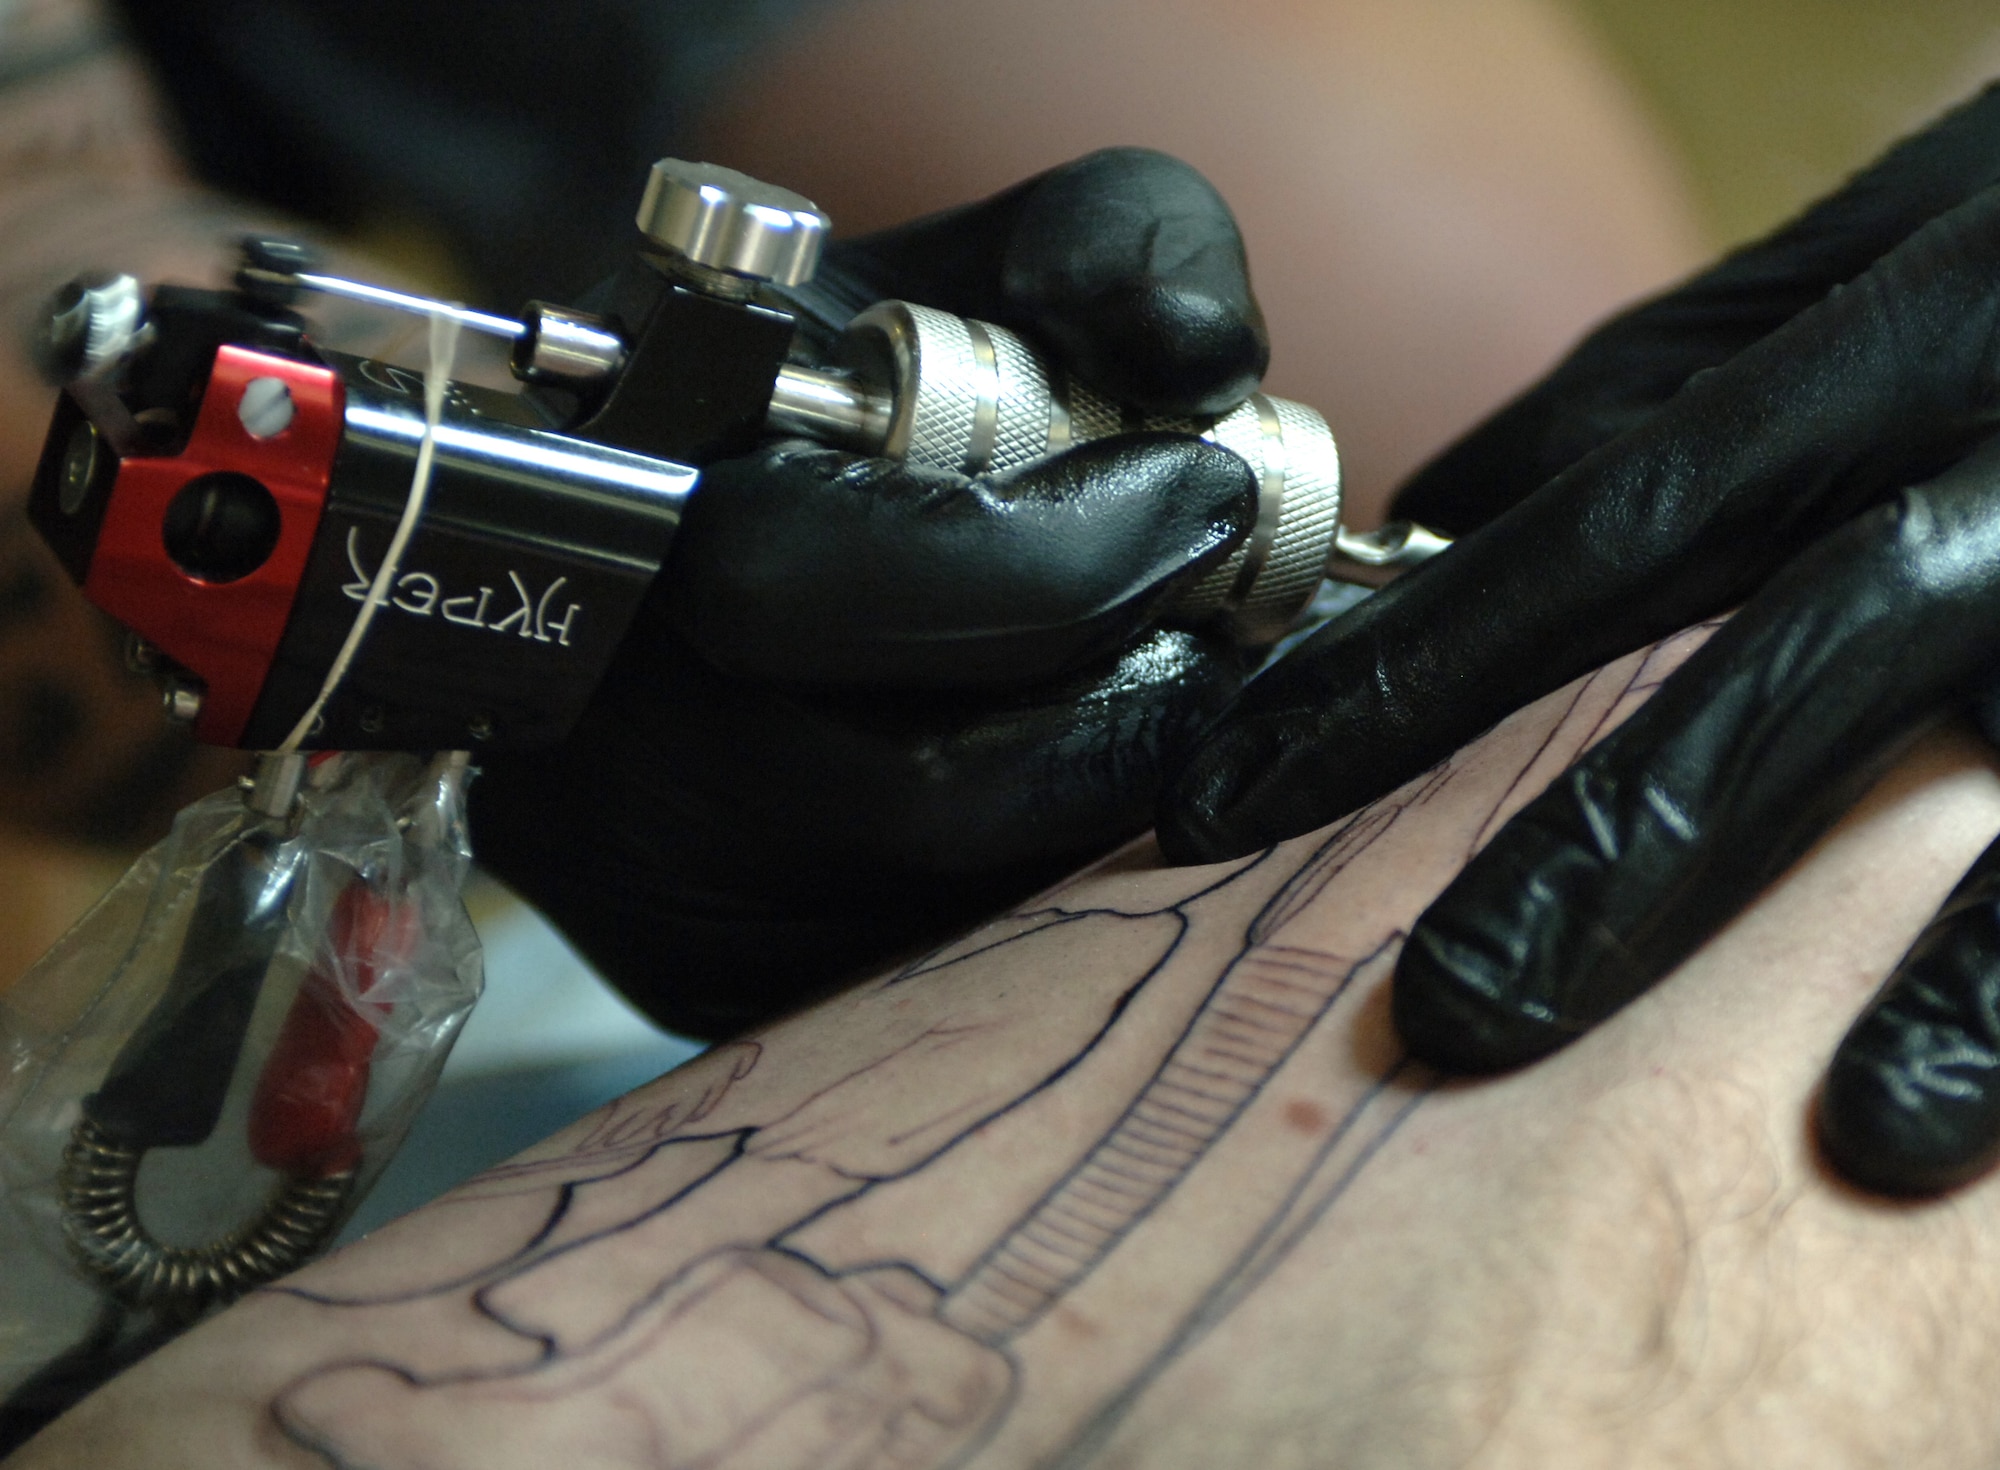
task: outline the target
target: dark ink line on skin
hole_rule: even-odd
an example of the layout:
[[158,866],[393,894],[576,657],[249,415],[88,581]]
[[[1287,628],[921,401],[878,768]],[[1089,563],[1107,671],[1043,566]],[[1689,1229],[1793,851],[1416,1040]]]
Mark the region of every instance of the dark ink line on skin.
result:
[[1355,857],[1371,848],[1376,840],[1392,828],[1407,803],[1390,806],[1385,800],[1350,816],[1319,844],[1303,864],[1252,918],[1244,936],[1244,950],[1260,945],[1305,908]]
[[889,1135],[885,1141],[893,1148],[905,1144],[924,1133],[946,1125],[959,1116],[974,1111],[979,1105],[976,1101],[951,1110],[937,1118],[919,1127],[906,1132]]
[[894,1257],[869,1258],[844,1267],[837,1272],[830,1272],[814,1258],[795,1247],[769,1242],[767,1249],[805,1262],[836,1281],[882,1271],[904,1272],[916,1277],[929,1288],[941,1294],[949,1288],[947,1284],[922,1267],[906,1259]]
[[[423,1374],[390,1360],[371,1357],[348,1358],[311,1369],[295,1378],[275,1396],[269,1408],[273,1423],[292,1443],[327,1460],[334,1470],[365,1470],[340,1456],[337,1448],[309,1435],[284,1412],[285,1401],[296,1391],[315,1378],[346,1371],[380,1371],[416,1390],[446,1389],[528,1378],[536,1373],[582,1359],[626,1331],[631,1323],[676,1287],[688,1271],[712,1258],[713,1253],[706,1253],[663,1278],[614,1324],[567,1351],[552,1337],[538,1333],[533,1338],[547,1348],[537,1364]],[[800,1263],[818,1275],[834,1282],[867,1270],[893,1269],[906,1271],[932,1287],[943,1290],[935,1280],[913,1263],[894,1259],[833,1273],[812,1257],[782,1244],[768,1243],[760,1248]],[[501,1319],[494,1318],[498,1325],[519,1335],[527,1335]],[[383,1467],[364,1467],[368,1470],[387,1470]]]
[[[1260,1232],[1217,1279],[1151,1360],[1105,1403],[1057,1455],[1043,1462],[1042,1470],[1079,1470],[1105,1446],[1110,1436],[1152,1385],[1288,1258],[1301,1240],[1327,1216],[1364,1169],[1440,1084],[1442,1077],[1402,1056],[1392,1063],[1332,1132]],[[1406,1071],[1416,1071],[1424,1077],[1417,1090],[1319,1198],[1313,1201],[1288,1229],[1284,1228],[1320,1171],[1377,1098]],[[1515,775],[1478,829],[1482,835],[1545,755],[1597,679],[1586,680]],[[1585,735],[1578,749],[1586,749],[1603,734],[1612,713],[1632,695],[1654,663],[1651,651]],[[1437,779],[1426,779],[1422,795],[1436,789]]]
[[[878,989],[925,977],[1087,918],[1140,921],[1172,915],[1178,926],[1145,971],[1111,1001],[1101,1025],[1041,1080],[981,1115],[904,1169],[857,1178],[857,1186],[787,1222],[760,1242],[748,1238],[718,1249],[760,1249],[792,1256],[831,1281],[883,1269],[906,1271],[940,1292],[939,1318],[957,1290],[988,1269],[1008,1284],[994,1291],[1025,1310],[989,1347],[1011,1369],[1003,1401],[950,1463],[962,1466],[988,1446],[1019,1400],[1019,1365],[1005,1343],[1049,1310],[1129,1237],[1225,1137],[1361,973],[1402,938],[1395,933],[1358,962],[1267,942],[1408,812],[1424,805],[1450,784],[1454,763],[1446,760],[1396,800],[1366,807],[1329,832],[1247,923],[1241,940],[1148,1080],[1115,1121],[968,1270],[956,1287],[945,1288],[913,1261],[887,1257],[834,1273],[786,1242],[820,1219],[887,1183],[920,1173],[980,1130],[1057,1084],[1094,1052],[1137,995],[1179,956],[1193,928],[1188,908],[1276,858],[1275,845],[1173,902],[1141,910],[1051,905],[1008,916],[1023,927],[962,953],[943,946],[881,982]],[[274,1289],[325,1305],[398,1305],[478,1285],[470,1305],[490,1322],[540,1348],[537,1364],[423,1376],[402,1365],[369,1359],[324,1365],[298,1377],[268,1408],[285,1438],[339,1470],[353,1470],[337,1449],[287,1421],[285,1398],[319,1376],[347,1369],[376,1368],[415,1388],[517,1379],[529,1385],[542,1373],[577,1362],[614,1340],[712,1250],[665,1274],[609,1327],[566,1349],[557,1334],[531,1330],[497,1312],[489,1294],[547,1261],[638,1229],[755,1154],[755,1140],[829,1094],[939,1034],[932,1030],[811,1095],[771,1124],[659,1141],[614,1171],[560,1185],[558,1202],[531,1239],[500,1264],[443,1286],[367,1300],[342,1301],[291,1288]],[[1416,1065],[1400,1059],[1375,1081],[1323,1142],[1278,1206],[1141,1369],[1104,1403],[1048,1465],[1068,1470],[1092,1458],[1147,1390],[1287,1259],[1438,1085],[1431,1073],[1329,1182],[1320,1176],[1386,1091]],[[732,1138],[729,1156],[642,1212],[537,1255],[572,1208],[579,1188],[636,1172],[672,1146]],[[1022,1279],[998,1258],[1010,1240],[1030,1225],[1076,1243],[1083,1268],[1054,1282]],[[1194,1049],[1202,1056],[1230,1059],[1260,1074],[1235,1097],[1163,1079],[1167,1070],[1198,1072],[1179,1054],[1197,1028],[1223,1034]],[[1585,682],[1475,830],[1482,833],[1552,746],[1593,684]],[[1299,1010],[1230,990],[1228,1012],[1210,1011],[1234,974],[1248,966],[1236,987],[1301,994]],[[1122,1193],[1112,1178],[1140,1184],[1145,1203],[1131,1214],[1101,1202]],[[1106,1166],[1111,1154],[1169,1173],[1164,1182]],[[1164,1102],[1156,1093],[1166,1088],[1212,1105],[1207,1113]],[[1062,1193],[1071,1184],[1096,1191],[1100,1204]],[[1159,1114],[1176,1111],[1197,1125],[1187,1132]],[[1270,1037],[1263,1052],[1235,1053],[1229,1044],[1256,1048],[1258,1032]],[[1267,1023],[1236,1012],[1237,1006],[1272,1017]],[[1287,972],[1319,981],[1318,986],[1287,981]],[[1112,1215],[1094,1227],[1089,1213],[1108,1209]],[[959,1327],[974,1342],[986,1337]]]
[[[666,1140],[647,1148],[645,1157],[624,1168],[596,1178],[568,1181],[557,1187],[558,1198],[545,1219],[528,1240],[500,1260],[439,1285],[373,1297],[342,1297],[281,1284],[259,1288],[260,1294],[291,1296],[327,1308],[362,1308],[404,1305],[469,1288],[484,1289],[518,1273],[523,1265],[554,1259],[571,1248],[574,1241],[538,1257],[533,1252],[549,1237],[572,1208],[577,1189],[620,1177],[663,1151],[684,1144],[711,1142],[734,1136],[736,1142],[730,1155],[637,1217],[604,1233],[611,1233],[640,1224],[704,1186],[742,1157],[744,1141],[751,1130],[731,1130],[721,1133]],[[578,1238],[583,1241],[599,1238],[595,1235]]]
[[[1601,673],[1594,673],[1584,679],[1572,693],[1560,716],[1549,726],[1527,760],[1518,766],[1513,777],[1477,828],[1466,853],[1468,861],[1504,823],[1496,824],[1496,819],[1554,743],[1601,677]],[[1615,708],[1622,695],[1615,698],[1609,708]],[[1602,727],[1601,715],[1592,730]]]
[[1275,856],[1279,844],[1256,853],[1197,890],[1152,908],[1133,909],[1099,906],[1077,909],[1057,904],[1016,911],[998,918],[995,923],[1043,921],[1032,928],[1006,934],[975,948],[939,961],[938,956],[948,954],[962,939],[949,942],[916,959],[881,983],[883,988],[917,978],[981,957],[1068,923],[1091,918],[1139,920],[1173,915],[1185,919],[1181,909],[1228,887]]
[[1373,1083],[1324,1142],[1260,1232],[1215,1281],[1143,1368],[1100,1408],[1056,1455],[1043,1461],[1037,1470],[1081,1470],[1107,1443],[1111,1435],[1151,1387],[1281,1265],[1342,1198],[1368,1164],[1432,1094],[1441,1079],[1429,1074],[1321,1196],[1309,1203],[1288,1229],[1283,1228],[1308,1194],[1319,1172],[1338,1151],[1352,1129],[1405,1071],[1429,1072],[1402,1056]]
[[[1143,1205],[1120,1222],[1109,1237],[1095,1244],[1068,1270],[1053,1293],[1041,1290],[1042,1303],[1007,1332],[1008,1339],[1025,1330],[1084,1280],[1171,1197],[1177,1187],[1227,1135],[1323,1018],[1349,990],[1355,979],[1404,937],[1394,932],[1373,951],[1348,965],[1310,1018],[1304,1018],[1290,1042],[1264,1064],[1262,1077],[1238,1099],[1228,1100],[1219,1121],[1163,1103],[1154,1095],[1163,1077],[1237,971],[1257,950],[1253,935],[1265,913],[1291,893],[1289,882],[1248,927],[1245,946],[1226,967],[1143,1087],[1103,1136],[972,1263],[954,1290],[954,1295],[971,1287],[988,1269],[1005,1273],[1005,1257],[1063,1198],[1095,1169],[1099,1155],[1138,1109],[1163,1106],[1203,1124],[1173,1165],[1173,1177],[1154,1187]],[[1321,889],[1339,869],[1319,880]]]
[[[540,1353],[536,1364],[438,1375],[420,1375],[405,1367],[384,1362],[351,1363],[314,1370],[294,1381],[270,1406],[272,1416],[294,1441],[326,1458],[338,1470],[347,1470],[329,1447],[307,1445],[290,1433],[283,1416],[283,1399],[312,1379],[343,1367],[373,1366],[391,1372],[418,1388],[441,1388],[470,1383],[529,1378],[582,1356],[626,1329],[682,1272],[672,1272],[621,1316],[616,1324],[576,1349],[566,1350],[549,1335],[530,1331],[498,1314],[488,1294],[534,1267],[580,1248],[635,1230],[744,1159],[759,1128],[742,1129],[731,1155],[697,1180],[641,1214],[532,1258],[532,1246],[524,1246],[512,1254],[505,1265],[480,1272],[473,1280],[485,1278],[474,1294],[473,1309],[498,1327],[537,1345]],[[1076,911],[1043,910],[1027,917],[1056,916],[1054,921],[1006,936],[971,953],[988,953],[1046,932],[1055,925],[1091,916],[1132,921],[1172,915],[1178,922],[1174,935],[1144,974],[1115,999],[1099,1029],[1059,1067],[1033,1087],[985,1114],[977,1123],[959,1133],[907,1169],[866,1181],[854,1191],[828,1201],[770,1235],[763,1247],[798,1254],[782,1243],[830,1212],[857,1199],[878,1185],[920,1172],[992,1120],[1019,1107],[1059,1081],[1091,1054],[1140,990],[1167,967],[1185,943],[1191,924],[1182,907],[1228,887],[1272,858],[1277,850],[1274,846],[1192,894],[1142,913],[1098,908]],[[1210,997],[1255,944],[1258,923],[1272,913],[1281,899],[1296,897],[1300,908],[1321,892],[1355,854],[1372,846],[1374,839],[1393,825],[1393,815],[1385,822],[1361,823],[1366,811],[1336,829],[1314,851],[1302,871],[1313,870],[1305,884],[1296,872],[1264,906],[1246,929],[1244,946],[1223,970],[1210,990]],[[457,1285],[404,1294],[371,1303],[326,1302],[330,1305],[389,1305],[436,1296],[471,1283],[468,1279]],[[924,968],[914,967],[901,978],[912,978],[953,965],[973,955],[968,953]],[[1159,1203],[1159,1199],[1112,1236],[1113,1248]],[[664,1148],[696,1139],[672,1139],[647,1151],[647,1161]],[[1351,844],[1333,864],[1322,861],[1335,849]],[[1228,1130],[1228,1124],[1200,1149],[1197,1159]],[[1343,990],[1361,966],[1356,964],[1338,987]],[[573,1195],[577,1183],[567,1182],[561,1189],[565,1196]],[[552,1225],[545,1221],[536,1238],[545,1240]],[[887,1058],[849,1075],[857,1078]],[[998,1420],[978,1442],[989,1442]],[[630,1172],[634,1164],[605,1177]],[[901,1262],[907,1269],[918,1270],[913,1262]],[[1261,1084],[1248,1093],[1253,1099],[1261,1089]],[[1233,1123],[1241,1108],[1228,1120]],[[568,1209],[567,1200],[557,1208]]]
[[[544,1351],[537,1365],[429,1376],[389,1363],[349,1363],[313,1370],[294,1381],[270,1406],[282,1429],[282,1400],[311,1379],[344,1368],[375,1366],[393,1372],[418,1388],[526,1377],[588,1352],[589,1347],[624,1330],[680,1272],[676,1272],[622,1315],[617,1326],[577,1351],[565,1351],[544,1334],[531,1332],[497,1313],[488,1294],[547,1261],[637,1229],[744,1159],[759,1128],[741,1129],[731,1155],[695,1181],[638,1215],[534,1257],[532,1244],[516,1249],[503,1263],[442,1286],[368,1300],[321,1298],[293,1287],[281,1290],[327,1306],[390,1306],[442,1295],[481,1281],[474,1294],[473,1309],[506,1331],[538,1344]],[[1102,1025],[1065,1062],[1031,1088],[995,1108],[903,1171],[864,1180],[856,1190],[829,1200],[768,1236],[764,1248],[790,1251],[782,1241],[883,1183],[918,1173],[994,1119],[1022,1105],[1062,1079],[1094,1051],[1137,993],[1168,965],[1184,944],[1190,925],[1180,906],[1223,889],[1264,863],[1276,848],[1261,854],[1189,896],[1140,914],[1120,910],[1042,911],[1032,917],[1056,913],[1056,924],[1092,916],[1129,921],[1172,916],[1178,921],[1175,934],[1140,978],[1113,1000]],[[1051,923],[1005,937],[972,953],[987,953],[1048,931]],[[699,1138],[673,1139],[647,1149],[643,1163],[670,1146],[728,1135],[706,1135]],[[579,1181],[563,1184],[557,1211],[566,1211]],[[967,954],[929,967],[941,970],[973,955]],[[534,1239],[546,1239],[554,1224],[546,1220]],[[888,1057],[850,1073],[848,1080],[868,1072]],[[614,1178],[637,1167],[636,1162],[604,1177]],[[904,977],[913,978],[928,971],[913,967]],[[811,1103],[809,1099],[788,1111],[788,1117]],[[342,1470],[331,1454],[315,1449]]]

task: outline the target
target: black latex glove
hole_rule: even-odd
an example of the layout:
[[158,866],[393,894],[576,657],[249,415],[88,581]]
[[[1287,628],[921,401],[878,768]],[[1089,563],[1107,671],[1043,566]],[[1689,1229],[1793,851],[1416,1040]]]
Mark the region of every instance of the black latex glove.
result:
[[[1396,513],[1474,535],[1334,623],[1251,686],[1179,775],[1163,810],[1162,844],[1179,859],[1222,859],[1323,823],[1417,774],[1521,704],[1681,626],[1744,605],[1644,708],[1506,826],[1414,928],[1394,982],[1395,1019],[1418,1055],[1461,1071],[1516,1067],[1557,1048],[1650,986],[1715,932],[1834,821],[1920,731],[1956,708],[1981,713],[2000,661],[2000,458],[1973,450],[2000,425],[2000,94],[1992,90],[1908,143],[1787,229],[1598,331],[1547,379],[1416,476]],[[1991,870],[1949,906],[1840,1050],[1821,1109],[1821,1136],[1834,1163],[1882,1191],[1928,1191],[1976,1174],[2000,1152],[2000,936]]]
[[[708,468],[638,620],[572,739],[550,754],[486,759],[471,811],[482,860],[543,910],[632,1000],[668,1026],[702,1036],[726,1035],[797,1005],[828,984],[930,942],[1026,894],[1148,825],[1165,760],[1216,714],[1241,680],[1240,654],[1220,638],[1152,627],[1172,593],[1229,550],[1255,516],[1255,489],[1241,460],[1189,437],[1150,435],[1096,443],[1010,474],[971,480],[792,441]],[[1155,413],[1225,408],[1253,389],[1268,355],[1235,224],[1216,193],[1190,169],[1158,154],[1119,149],[1057,169],[983,204],[832,248],[816,282],[793,295],[806,348],[824,344],[862,306],[893,296],[996,322],[1024,335],[1101,391]]]

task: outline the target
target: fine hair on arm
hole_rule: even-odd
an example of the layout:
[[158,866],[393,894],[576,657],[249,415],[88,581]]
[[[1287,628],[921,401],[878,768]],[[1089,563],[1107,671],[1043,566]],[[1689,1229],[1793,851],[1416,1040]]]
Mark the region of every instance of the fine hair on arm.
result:
[[929,956],[694,1062],[196,1330],[56,1423],[18,1463],[501,1470],[508,1466],[953,1467],[1340,1463],[1345,1466],[1540,1465],[1974,1463],[2000,1443],[2000,1423],[1973,1404],[2000,1346],[1995,1314],[1962,1307],[2000,1294],[1991,1188],[1932,1209],[1886,1210],[1832,1186],[1811,1158],[1803,1107],[1827,1047],[1965,858],[2000,827],[2000,779],[1960,736],[1929,745],[1753,911],[1626,1016],[1545,1064],[1497,1081],[1451,1084],[1406,1059],[1387,1021],[1387,985],[1403,929],[1497,825],[1646,696],[1704,634],[1700,628],[1559,691],[1388,798],[1320,832],[1216,868],[1161,870],[1137,847]]

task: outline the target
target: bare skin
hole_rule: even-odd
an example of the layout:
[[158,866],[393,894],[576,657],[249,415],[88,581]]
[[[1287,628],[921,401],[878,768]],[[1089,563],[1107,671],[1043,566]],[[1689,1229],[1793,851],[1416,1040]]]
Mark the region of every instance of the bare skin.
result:
[[673,1073],[465,1188],[224,1314],[117,1381],[20,1452],[19,1466],[638,1467],[1219,1465],[1506,1466],[1986,1464],[2000,1442],[1982,1387],[1996,1366],[2000,1189],[1989,1182],[1933,1205],[1890,1208],[1843,1190],[1813,1160],[1802,1120],[1817,1074],[1847,1020],[2000,821],[2000,762],[1956,732],[1931,739],[1750,912],[1655,993],[1547,1064],[1483,1085],[1446,1085],[1403,1059],[1387,1023],[1385,986],[1400,931],[1495,824],[1647,694],[1698,634],[1621,663],[1525,711],[1436,771],[1344,823],[1231,866],[1159,871],[1138,851],[887,977]]

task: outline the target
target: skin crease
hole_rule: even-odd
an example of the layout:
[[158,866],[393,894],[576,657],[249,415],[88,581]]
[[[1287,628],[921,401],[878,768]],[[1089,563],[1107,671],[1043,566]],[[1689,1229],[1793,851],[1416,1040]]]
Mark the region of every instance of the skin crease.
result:
[[[1753,909],[1660,987],[1559,1057],[1508,1078],[1429,1091],[1408,1074],[1386,1094],[1416,1107],[1286,1255],[1067,1466],[1340,1466],[1405,1470],[1716,1466],[1983,1466],[2000,1447],[1987,1385],[2000,1364],[2000,1180],[1922,1206],[1886,1206],[1832,1182],[1811,1152],[1804,1111],[1839,1033],[1962,868],[2000,826],[2000,760],[1954,728],[1926,740]],[[1027,1052],[1089,1017],[1174,931],[1152,921],[1028,951],[962,991],[868,987],[685,1068],[525,1156],[525,1172],[640,1137],[720,1137],[751,1125],[748,1157],[597,1257],[561,1256],[563,1290],[537,1293],[532,1273],[504,1281],[474,1320],[451,1292],[400,1307],[333,1308],[267,1295],[223,1315],[96,1396],[9,1462],[16,1468],[324,1466],[272,1432],[264,1407],[282,1390],[332,1432],[398,1432],[410,1391],[391,1380],[356,1398],[359,1368],[300,1380],[317,1363],[517,1360],[490,1313],[570,1342],[599,1329],[606,1309],[708,1240],[755,1239],[871,1172],[918,1169],[782,1238],[795,1257],[845,1269],[908,1258],[948,1282],[1048,1177],[1052,1142],[1092,1137],[1173,1031],[1144,990],[1129,1010],[1137,1054],[1109,1039],[1065,1088],[989,1122],[926,1164],[925,1120],[957,1091],[1016,1087]],[[1362,963],[1343,998],[1157,1212],[1009,1351],[1022,1367],[1015,1406],[971,1466],[1047,1465],[1080,1414],[1173,1325],[1190,1286],[1215,1270],[1213,1242],[1257,1219],[1392,1058],[1382,963]],[[1412,914],[1492,825],[1632,704],[1693,639],[1644,664],[1638,656],[1521,714],[1389,805],[1390,826],[1281,923],[1288,952],[1340,952]],[[500,1174],[312,1269],[301,1287],[352,1301],[474,1273],[533,1229],[540,1206]],[[752,1315],[695,1316],[702,1335],[630,1383],[679,1381],[673,1402],[718,1403],[720,1362],[766,1364]],[[1046,901],[1144,908],[1201,876],[1153,870],[1139,850]],[[1238,898],[1224,885],[1188,941],[1195,980],[1212,973],[1263,890]],[[520,1418],[528,1465],[538,1416],[605,1426],[569,1398],[549,1398]],[[579,1231],[617,1218],[617,1183],[575,1203]],[[609,1428],[577,1446],[578,1464],[621,1464]],[[480,1413],[512,1413],[503,1391]]]
[[1140,142],[1187,159],[1214,181],[1240,219],[1275,350],[1267,387],[1321,409],[1340,438],[1352,524],[1377,524],[1394,482],[1538,371],[1600,316],[1692,267],[1705,253],[1668,154],[1585,33],[1551,3],[1500,0],[1469,6],[1446,0],[1261,0],[1227,7],[1200,0],[1022,0],[996,7],[965,0],[848,0],[747,64],[702,136],[706,154],[808,194],[847,232],[871,229],[983,194],[1093,147]]

